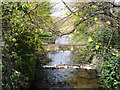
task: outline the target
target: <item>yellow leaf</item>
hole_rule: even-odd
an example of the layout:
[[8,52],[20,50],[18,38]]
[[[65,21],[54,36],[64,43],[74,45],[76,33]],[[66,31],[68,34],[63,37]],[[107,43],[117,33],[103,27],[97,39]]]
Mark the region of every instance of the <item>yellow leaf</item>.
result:
[[112,47],[109,48],[112,49]]
[[115,53],[112,53],[112,55],[115,55]]
[[95,49],[97,50],[99,47],[99,45],[96,45]]
[[94,18],[95,21],[99,20],[97,19],[99,18]]
[[89,37],[88,40],[88,42],[92,42],[93,41],[91,37]]
[[76,15],[79,15],[78,11],[77,13],[76,11]]
[[110,24],[110,21],[105,22],[108,24]]
[[79,19],[82,20],[82,18]]
[[97,6],[92,5],[92,8],[95,8]]

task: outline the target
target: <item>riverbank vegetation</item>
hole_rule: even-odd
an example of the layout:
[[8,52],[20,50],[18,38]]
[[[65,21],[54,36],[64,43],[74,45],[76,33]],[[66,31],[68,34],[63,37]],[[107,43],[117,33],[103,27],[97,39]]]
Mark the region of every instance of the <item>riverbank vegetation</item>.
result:
[[45,64],[46,62],[45,60],[46,54],[43,47],[42,46],[42,39],[38,38],[41,37],[50,36],[49,31],[49,30],[53,30],[50,27],[55,25],[52,23],[52,19],[50,16],[52,7],[51,7],[49,2],[28,3],[26,2],[7,2],[9,3],[3,2],[2,5],[2,34],[3,40],[5,43],[5,45],[3,49],[2,56],[3,65],[2,65],[3,81],[2,79],[3,85],[3,89],[13,89],[22,87],[25,88],[29,88],[29,86],[32,81],[35,77],[36,67],[38,65]]
[[[101,86],[105,89],[114,89],[118,90],[120,87],[120,10],[119,12],[120,5],[116,5],[115,3],[111,2],[87,2],[67,3],[62,0],[63,3],[68,10],[66,13],[66,17],[60,18],[54,22],[52,21],[54,21],[50,15],[53,13],[51,11],[53,7],[49,2],[37,2],[33,3],[27,2],[2,2],[2,34],[3,40],[5,43],[2,54],[2,59],[3,63],[2,67],[3,79],[3,89],[7,88],[8,89],[19,88],[23,87],[24,88],[29,88],[32,81],[35,77],[36,69],[37,71],[36,66],[44,64],[47,62],[45,58],[46,58],[46,52],[43,47],[43,40],[38,37],[42,37],[59,36],[65,35],[69,35],[73,37],[89,37],[80,39],[82,38],[73,39],[73,43],[77,43],[82,44],[86,43],[86,48],[82,51],[80,56],[81,60],[87,60],[83,63],[90,62],[91,62],[92,59],[94,55],[96,55],[101,54],[104,59],[104,63],[103,63],[101,72],[99,73]],[[58,25],[62,26],[61,30],[59,29]],[[66,27],[63,26],[67,25]]]
[[[87,3],[84,2],[80,3],[79,2],[75,4],[72,5],[77,7],[76,11],[68,10],[73,14],[75,21],[78,23],[74,25],[74,29],[69,33],[73,32],[75,33],[74,36],[79,37],[77,36],[81,36],[81,34],[85,36],[88,36],[88,40],[89,44],[87,43],[86,47],[82,54],[81,60],[84,60],[85,58],[85,63],[87,62],[91,62],[94,56],[98,55],[100,54],[103,59],[104,59],[101,72],[99,72],[101,86],[105,89],[109,89],[113,90],[114,89],[118,90],[120,87],[119,88],[120,82],[120,68],[119,70],[120,64],[120,43],[120,15],[119,11],[120,5],[110,2],[103,2],[97,3],[93,2]],[[71,8],[67,6],[67,8],[68,8],[70,9]],[[73,40],[76,41],[76,40],[77,39]],[[80,39],[77,40],[80,41]],[[65,3],[64,0],[63,2]],[[85,42],[80,42],[83,43]]]

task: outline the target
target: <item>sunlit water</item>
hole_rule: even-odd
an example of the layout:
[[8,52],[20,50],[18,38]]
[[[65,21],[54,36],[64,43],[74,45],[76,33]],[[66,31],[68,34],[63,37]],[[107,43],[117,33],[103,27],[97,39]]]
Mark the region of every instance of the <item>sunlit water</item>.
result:
[[[96,71],[94,70],[75,69],[71,68],[68,68],[64,69],[40,69],[37,73],[36,77],[37,79],[35,83],[36,83],[35,86],[37,88],[48,88],[52,90],[53,89],[58,88],[56,89],[61,88],[97,88],[99,84],[98,83],[98,78],[96,76]],[[52,51],[48,53],[47,57],[48,57],[53,61],[48,64],[49,65],[54,65],[69,64],[69,65],[71,64],[78,64],[76,63],[75,63],[75,61],[76,59],[76,62],[79,60],[79,57],[76,58],[76,56],[70,51]],[[69,38],[67,36],[63,36],[59,38],[55,41],[55,44],[69,44],[70,42]],[[74,59],[75,56],[75,59],[74,61],[73,59]],[[68,38],[65,38],[66,37]]]

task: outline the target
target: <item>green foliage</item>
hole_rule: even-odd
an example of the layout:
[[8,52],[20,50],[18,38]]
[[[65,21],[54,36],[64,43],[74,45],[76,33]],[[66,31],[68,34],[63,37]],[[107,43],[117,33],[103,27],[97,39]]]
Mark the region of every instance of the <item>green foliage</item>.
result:
[[69,15],[69,11],[68,12],[67,10],[66,15]]
[[[91,3],[86,3],[86,5],[85,5],[82,3],[77,3],[78,7],[75,12],[76,12],[76,15],[74,19],[75,22],[80,22],[80,21],[82,22],[78,25],[77,30],[73,36],[78,37],[82,34],[89,37],[88,40],[89,44],[87,44],[85,50],[81,52],[81,56],[80,58],[86,62],[83,63],[90,62],[91,64],[91,61],[94,55],[98,55],[100,54],[103,56],[104,60],[104,61],[103,65],[102,70],[99,75],[100,77],[100,82],[101,86],[105,89],[115,90],[119,90],[120,88],[120,62],[119,64],[120,54],[119,56],[120,51],[119,46],[118,47],[120,41],[119,36],[120,34],[118,29],[120,28],[119,21],[120,20],[114,20],[116,19],[110,16],[111,15],[106,16],[101,14],[96,14],[92,16],[92,15],[101,9],[102,12],[109,12],[110,10],[110,3],[104,2],[99,3],[89,2]],[[116,15],[119,17],[118,13],[118,9],[112,8],[113,11],[115,15]],[[73,40],[76,41],[80,41],[80,39],[78,40]],[[117,29],[115,28],[116,26],[117,28]]]
[[[115,31],[111,29],[107,29],[107,25],[106,27],[96,28],[98,29],[93,32],[96,34],[91,34],[91,37],[88,38],[89,43],[90,43],[87,48],[90,54],[93,55],[91,54],[95,55],[93,54],[99,54],[103,55],[104,59],[103,69],[102,70],[100,74],[99,73],[100,78],[100,82],[102,87],[106,89],[111,89],[111,90],[115,89],[118,90],[120,87],[119,88],[120,82],[120,75],[119,70],[120,72],[119,65],[119,58],[117,54],[118,52],[117,45],[116,47],[117,43],[117,35],[116,31]],[[110,48],[110,46],[113,47],[115,48]],[[112,38],[111,36],[112,34]]]
[[48,37],[52,35],[50,32],[44,32],[38,35],[41,37]]
[[[41,3],[43,2],[39,2],[40,6],[34,10],[32,10],[38,3],[34,3],[10,2],[7,3],[3,2],[2,5],[2,27],[3,25],[2,31],[3,41],[5,42],[5,46],[3,49],[3,88],[13,88],[28,87],[28,85],[34,78],[35,73],[36,69],[36,60],[42,61],[39,58],[40,54],[41,55],[43,54],[39,52],[42,51],[43,51],[42,42],[42,40],[38,38],[41,36],[47,35],[47,36],[51,34],[47,31],[48,26],[44,24],[53,22],[50,20],[52,20],[50,16],[51,12],[50,13],[51,7],[49,6],[49,2],[44,2],[42,5]],[[42,26],[46,27],[46,32],[44,32],[45,30]],[[37,26],[37,24],[40,24],[41,26]],[[29,12],[29,16],[28,14]]]
[[102,83],[103,88],[109,89],[112,90],[114,89],[115,90],[115,89],[118,90],[120,87],[119,88],[120,83],[120,79],[119,66],[118,57],[117,57],[114,55],[112,55],[112,52],[108,52],[110,53],[106,55],[105,60],[103,67],[103,69],[100,75],[98,76],[100,76],[100,80]]

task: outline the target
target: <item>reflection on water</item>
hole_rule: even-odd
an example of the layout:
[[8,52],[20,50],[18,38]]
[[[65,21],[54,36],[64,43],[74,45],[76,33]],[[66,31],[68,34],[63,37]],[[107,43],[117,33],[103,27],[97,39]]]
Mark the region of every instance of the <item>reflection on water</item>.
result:
[[57,87],[55,88],[59,87],[66,88],[64,87],[75,88],[97,88],[99,84],[98,85],[98,80],[96,76],[96,72],[95,70],[91,70],[87,71],[89,70],[79,69],[75,69],[70,68],[66,69],[42,69],[40,73],[39,71],[39,76],[36,78],[39,78],[39,80],[35,82],[37,83],[36,87],[39,88],[44,88],[48,87],[50,88],[55,87],[53,88]]
[[[96,71],[94,70],[89,70],[79,69],[68,68],[64,69],[41,69],[37,72],[36,79],[37,77],[36,83],[36,87],[39,88],[44,88],[49,87],[50,89],[54,89],[58,87],[71,88],[97,88],[98,86],[98,79],[96,77]],[[74,64],[73,60],[72,60],[75,55],[73,55],[71,51],[57,51],[51,52],[53,51],[49,52],[47,56],[53,61],[48,64],[48,65],[52,65],[69,64]],[[62,37],[60,38],[58,38],[55,43],[58,44],[58,43],[61,44],[65,44],[69,43],[69,39],[66,39]],[[63,41],[66,41],[66,43],[61,42]],[[79,60],[77,57],[76,60]],[[65,37],[67,37],[66,35]]]

